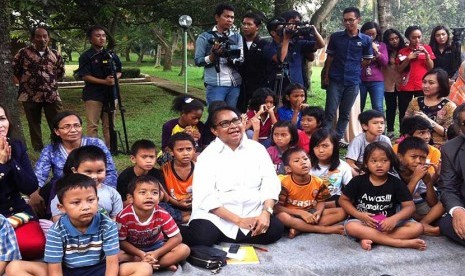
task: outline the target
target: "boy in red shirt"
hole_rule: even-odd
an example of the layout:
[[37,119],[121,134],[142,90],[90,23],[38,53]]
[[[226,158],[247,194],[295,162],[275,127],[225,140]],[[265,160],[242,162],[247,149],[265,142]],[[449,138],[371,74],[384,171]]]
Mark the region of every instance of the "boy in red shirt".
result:
[[[167,268],[172,271],[177,271],[177,263],[186,259],[190,252],[189,247],[182,243],[182,238],[178,228],[175,222],[168,212],[158,206],[160,191],[160,182],[155,178],[149,175],[145,175],[137,178],[131,182],[128,188],[128,195],[129,199],[132,203],[124,208],[118,215],[116,219],[119,231],[120,247],[126,254],[122,255],[120,261],[138,261],[147,262],[151,264],[154,270],[161,268]],[[164,235],[169,238],[164,242]]]

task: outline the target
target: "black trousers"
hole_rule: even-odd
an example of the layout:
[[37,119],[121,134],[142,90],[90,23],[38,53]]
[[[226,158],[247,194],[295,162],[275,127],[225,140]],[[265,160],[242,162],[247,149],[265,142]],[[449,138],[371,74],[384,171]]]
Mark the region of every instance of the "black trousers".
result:
[[442,217],[439,221],[439,226],[441,234],[464,246],[465,246],[465,240],[462,240],[455,232],[453,228],[452,222],[452,218],[449,213],[446,216]]
[[394,131],[395,118],[397,109],[397,97],[398,93],[397,91],[391,92],[386,92],[386,90],[384,94],[386,106],[386,115],[387,127],[387,131],[390,132]]
[[225,236],[213,223],[208,220],[200,219],[196,219],[191,221],[188,226],[180,226],[180,230],[183,238],[183,243],[184,243],[190,246],[201,245],[211,246],[221,242],[240,243],[263,244],[270,244],[275,242],[281,238],[283,234],[284,228],[283,224],[275,217],[271,215],[270,220],[270,224],[267,232],[256,236],[251,237],[251,231],[245,236],[240,229],[235,239],[231,239]]
[[413,97],[418,97],[423,95],[423,91],[400,91],[402,92],[398,92],[398,96],[399,116],[399,124],[401,124],[404,117],[409,104]]

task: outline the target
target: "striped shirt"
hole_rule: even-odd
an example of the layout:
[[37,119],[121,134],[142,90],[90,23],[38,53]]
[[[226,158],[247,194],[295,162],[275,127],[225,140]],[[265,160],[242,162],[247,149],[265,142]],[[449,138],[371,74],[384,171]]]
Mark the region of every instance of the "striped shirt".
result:
[[118,234],[116,224],[110,218],[98,212],[94,217],[86,232],[82,233],[73,226],[67,214],[63,216],[50,228],[47,234],[47,239],[46,244],[44,261],[48,263],[62,263],[69,268],[74,268],[90,266],[104,262],[106,256],[110,256],[118,254],[119,248]]
[[164,234],[169,238],[177,235],[180,231],[174,220],[168,212],[158,206],[155,207],[151,216],[145,221],[141,223],[134,210],[132,204],[125,207],[117,217],[116,220],[119,230],[119,240],[126,240],[136,247],[144,251],[149,251],[156,243],[164,240]]
[[14,230],[8,221],[4,216],[0,214],[0,261],[10,261],[17,260],[21,259],[21,256],[17,242]]

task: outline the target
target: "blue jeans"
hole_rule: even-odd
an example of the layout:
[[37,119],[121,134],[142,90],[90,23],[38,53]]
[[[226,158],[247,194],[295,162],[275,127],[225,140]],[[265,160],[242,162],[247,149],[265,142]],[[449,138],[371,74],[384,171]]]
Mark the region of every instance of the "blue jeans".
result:
[[225,101],[227,105],[231,107],[236,108],[237,103],[240,91],[240,86],[235,87],[233,86],[217,86],[207,85],[206,88],[206,97],[207,105],[210,105],[211,102],[216,101]]
[[382,81],[369,81],[367,82],[361,82],[360,87],[361,111],[363,112],[365,106],[367,95],[367,91],[370,95],[372,105],[372,109],[379,111],[383,113],[384,113],[383,107],[384,91],[384,82]]
[[353,85],[345,86],[344,84],[336,82],[331,80],[329,86],[327,90],[325,110],[326,118],[326,125],[329,129],[333,127],[333,122],[337,113],[339,107],[339,117],[337,122],[336,129],[337,138],[340,139],[342,138],[347,127],[349,120],[350,112],[355,102],[357,96],[359,92],[359,85]]

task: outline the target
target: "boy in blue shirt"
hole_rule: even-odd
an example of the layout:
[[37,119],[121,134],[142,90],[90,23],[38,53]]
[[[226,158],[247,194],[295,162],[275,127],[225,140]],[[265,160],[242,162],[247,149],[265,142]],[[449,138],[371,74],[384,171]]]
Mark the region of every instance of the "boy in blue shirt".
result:
[[118,259],[119,247],[118,232],[116,223],[106,216],[98,212],[98,201],[96,185],[95,181],[90,177],[78,173],[65,176],[57,182],[57,194],[59,201],[58,208],[65,214],[51,227],[47,234],[47,238],[44,261],[48,263],[48,275],[151,275],[152,271],[150,265],[143,263],[124,263],[119,266]]

